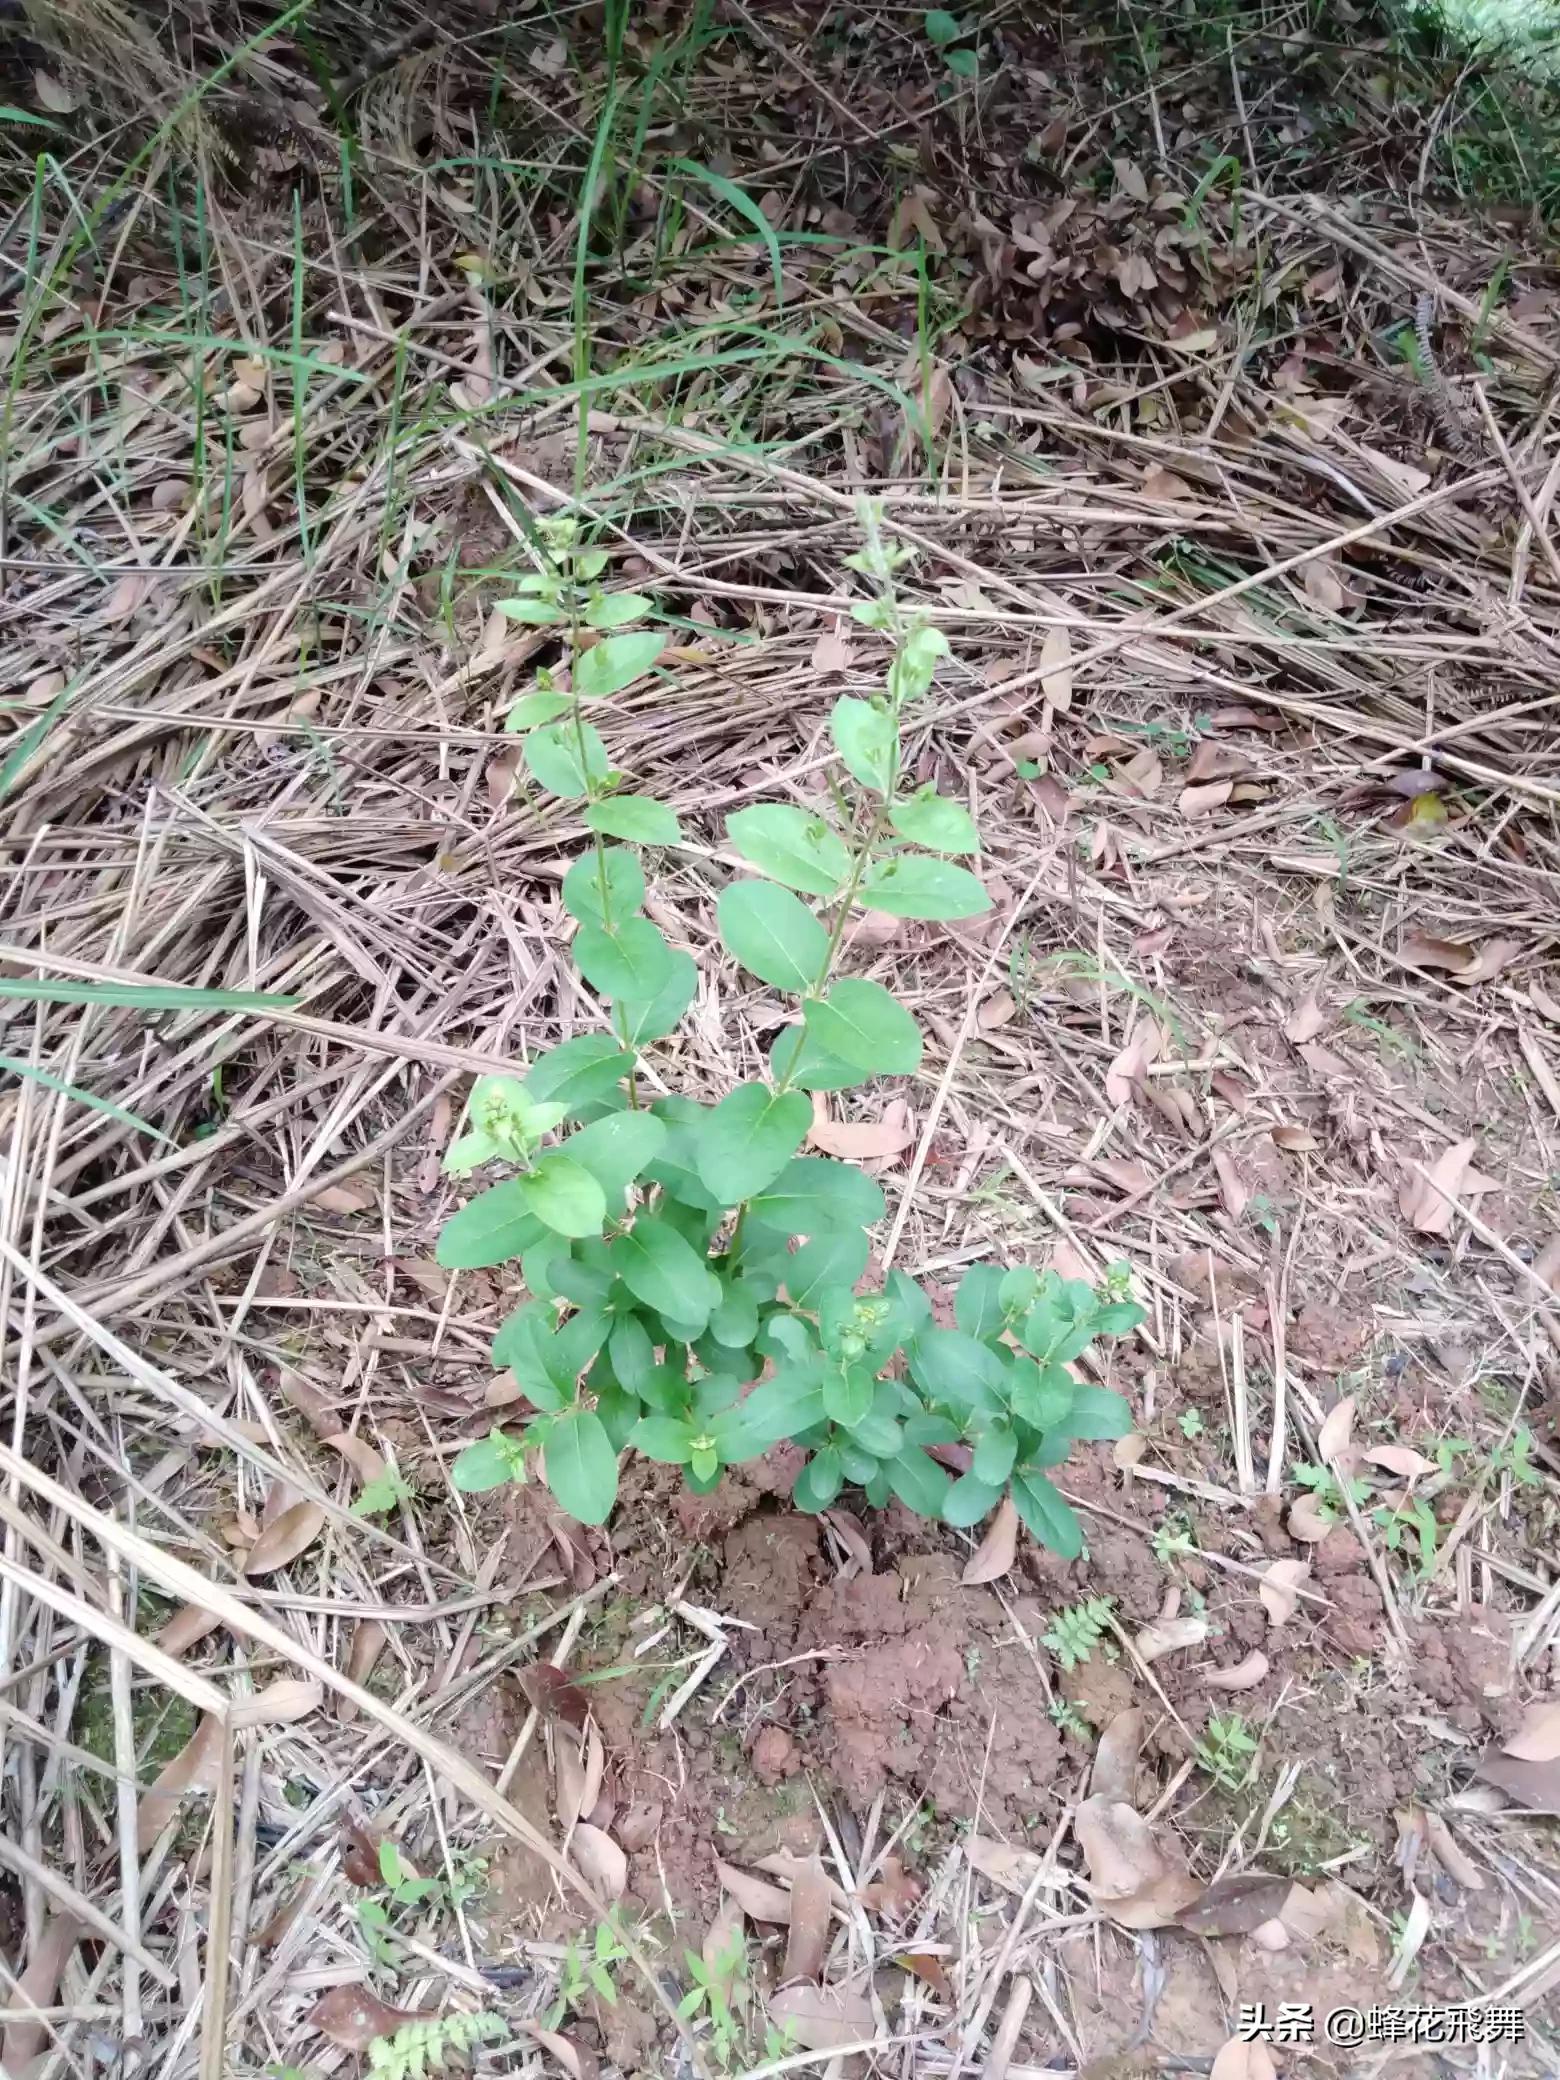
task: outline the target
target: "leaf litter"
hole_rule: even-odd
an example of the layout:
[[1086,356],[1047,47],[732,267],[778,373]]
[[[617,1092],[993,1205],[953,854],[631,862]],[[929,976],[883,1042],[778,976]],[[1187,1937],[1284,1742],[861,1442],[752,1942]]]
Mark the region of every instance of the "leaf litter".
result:
[[[871,648],[845,616],[836,564],[865,477],[911,501],[927,564],[909,580],[961,660],[937,688],[921,778],[975,802],[1016,913],[993,942],[868,917],[849,956],[912,992],[946,1088],[899,1259],[1040,1261],[1059,1235],[1092,1277],[1119,1258],[1154,1294],[1153,1340],[1121,1354],[1138,1454],[1079,1474],[1090,1568],[1066,1576],[1000,1517],[932,1554],[962,1615],[901,1592],[902,1533],[833,1509],[804,1614],[732,1661],[800,1768],[839,1797],[828,1674],[871,1665],[847,1706],[898,1699],[901,1661],[934,1686],[880,1714],[872,1753],[935,1725],[925,1841],[910,1851],[909,2023],[963,2000],[937,1940],[945,1815],[965,1796],[983,1913],[1089,1873],[1056,1851],[1064,1781],[1097,1770],[1102,1811],[1165,1795],[1148,1846],[1204,1888],[1250,1817],[1184,1783],[1163,1703],[1200,1739],[1237,1704],[1268,1754],[1327,1757],[1366,1812],[1421,1790],[1426,1752],[1489,1804],[1467,1823],[1545,1878],[1524,1813],[1555,1808],[1543,1675],[1556,1637],[1542,1589],[1554,1424],[1541,1376],[1526,1388],[1509,1325],[1548,1340],[1522,1277],[1450,1200],[1542,1275],[1553,1218],[1554,907],[1543,744],[1520,713],[1544,697],[1557,590],[1510,480],[1384,519],[1478,463],[1451,460],[1428,386],[1372,364],[1429,266],[1431,331],[1455,412],[1475,376],[1514,452],[1542,459],[1542,389],[1554,367],[1524,305],[1542,291],[1542,249],[1437,184],[1438,138],[1462,133],[1401,92],[1389,113],[1353,86],[1376,59],[1341,37],[1288,52],[1252,19],[1229,52],[1162,30],[1188,82],[1160,153],[1117,121],[1084,20],[1033,42],[1017,17],[981,27],[979,108],[897,43],[851,46],[851,113],[796,85],[783,17],[669,61],[714,154],[783,233],[787,304],[804,279],[827,316],[832,389],[731,362],[722,405],[789,474],[754,470],[657,407],[643,359],[724,313],[703,261],[659,248],[671,194],[650,124],[642,195],[625,176],[623,266],[587,253],[594,396],[586,429],[592,494],[645,462],[612,539],[697,630],[608,725],[615,757],[677,795],[695,837],[663,888],[682,940],[701,946],[715,807],[790,771],[818,780],[816,680],[859,678]],[[567,488],[573,440],[559,392],[526,393],[570,298],[581,165],[553,148],[592,124],[605,60],[585,33],[520,25],[512,74],[483,67],[488,23],[455,14],[353,87],[361,51],[322,40],[358,142],[353,206],[385,228],[370,263],[330,168],[341,163],[313,55],[280,30],[263,48],[292,142],[256,150],[271,90],[220,82],[191,179],[245,163],[209,221],[229,280],[244,280],[240,328],[185,256],[182,340],[141,307],[165,256],[137,218],[51,299],[11,366],[19,456],[10,682],[23,690],[0,759],[17,851],[7,966],[306,987],[313,1028],[47,1005],[13,1057],[176,1136],[178,1199],[124,1126],[74,1099],[8,1121],[44,1254],[30,1293],[45,1368],[126,1441],[92,1478],[155,1544],[165,1534],[123,1465],[257,1606],[279,1612],[297,1664],[232,1675],[235,1635],[195,1599],[152,1620],[185,1675],[235,1687],[237,1761],[273,1785],[366,1771],[389,1838],[438,1869],[441,1851],[412,1824],[427,1798],[409,1747],[361,1748],[350,1698],[319,1708],[324,1672],[437,1699],[492,1772],[524,1720],[488,1749],[445,1693],[484,1699],[527,1681],[541,1719],[515,1796],[541,1798],[624,1897],[655,1897],[658,1857],[681,1905],[776,1855],[710,1749],[657,1751],[600,1686],[493,1667],[493,1612],[566,1611],[618,1568],[632,1597],[707,1535],[674,1517],[667,1491],[609,1544],[577,1527],[449,1504],[446,1449],[481,1422],[487,1342],[513,1299],[494,1275],[432,1278],[425,1245],[463,1075],[502,1045],[528,1060],[576,1011],[547,980],[568,829],[547,823],[505,761],[502,715],[544,652],[494,607],[516,538],[486,494],[510,466],[535,487]],[[16,92],[85,140],[115,121],[112,80],[148,63],[135,118],[183,149],[177,104],[230,53],[197,22],[173,62],[133,21],[109,69],[41,37]],[[1303,220],[1215,181],[1186,217],[1208,142],[1254,122],[1258,152],[1307,162],[1313,131],[1346,99],[1369,134],[1346,212],[1319,182]],[[1211,1614],[1205,1648],[1063,1671],[1039,1639],[1098,1587],[1153,1645],[1167,1570]],[[466,265],[477,178],[451,177],[449,137],[497,124],[537,151],[536,215]],[[178,1718],[149,1746],[136,1698],[140,1826],[210,1828],[214,1720]],[[754,994],[716,964],[676,1045],[695,1089],[768,1041]],[[306,2056],[319,1928],[277,1915],[257,2061]],[[829,1100],[844,1159],[885,1164],[891,1201],[932,1085]],[[38,1727],[63,1726],[52,1607],[18,1583],[7,1693]],[[392,1462],[419,1482],[416,1551],[332,1517],[304,1485],[376,1480]],[[1033,1705],[1038,1814],[1014,1815],[988,1729],[1012,1691],[1010,1608]],[[288,1814],[328,1884],[313,1909],[344,1969],[363,1954],[326,1797]],[[213,1325],[241,1352],[233,1429],[196,1472],[179,1387],[212,1374]],[[1380,1915],[1416,1916],[1416,1969],[1444,1970],[1439,1897],[1417,1892],[1375,1851],[1347,1866]],[[67,2007],[86,1983],[63,1913],[30,1915],[28,1996]],[[1360,1899],[1321,1886],[1280,1927],[1374,1969]],[[1347,1686],[1381,1652],[1381,1567],[1420,1648],[1390,1712]],[[133,398],[200,389],[232,441],[235,469],[204,468],[188,409],[135,419]],[[766,252],[720,211],[722,292],[773,295]],[[1242,334],[1252,227],[1276,256],[1274,344]],[[890,1830],[921,1799],[926,1742],[851,1817]],[[511,2015],[569,2070],[593,2070],[596,2025]],[[114,1609],[89,1530],[70,1592],[85,1597],[109,1657]],[[29,1422],[30,1473],[83,1480],[51,1413]],[[790,1990],[873,2036],[865,1978]],[[1293,1467],[1374,1481],[1362,1506],[1370,1555],[1325,1489]],[[926,367],[906,346],[929,287],[958,310]],[[1088,2052],[1121,2048],[1044,1937]],[[1033,2069],[1073,2055],[1036,2006],[1012,2055]],[[405,2014],[337,1987],[354,2050]],[[1224,2080],[1266,2080],[1262,2047],[1192,2047]],[[1429,1570],[1388,1539],[1422,1500],[1439,1529]],[[1354,1436],[1304,1452],[1340,1391],[1356,1399]],[[1470,1644],[1480,1626],[1510,1646],[1505,1702]],[[767,1873],[783,1920],[818,1841]],[[446,1789],[456,1863],[492,1847]],[[860,316],[856,249],[898,247]],[[1493,1425],[1457,1342],[1521,1412]],[[363,592],[332,622],[320,569],[362,574]],[[145,1892],[140,1937],[164,1956],[183,1938]],[[1469,584],[1513,606],[1497,635],[1467,618]],[[111,437],[81,366],[133,402]],[[1010,706],[985,741],[964,673]],[[721,1608],[719,1533],[695,1564],[703,1599]],[[928,144],[912,190],[894,140],[908,119]],[[81,539],[93,544],[91,583],[50,592]],[[60,2016],[69,2059],[115,2024]],[[113,1854],[67,1873],[101,1897],[117,1882]],[[1134,1766],[1119,1728],[1133,1711],[1159,1728]],[[37,207],[68,243],[71,205],[47,187]],[[826,81],[842,60],[819,36],[804,54]],[[191,1857],[197,1930],[211,1862]]]

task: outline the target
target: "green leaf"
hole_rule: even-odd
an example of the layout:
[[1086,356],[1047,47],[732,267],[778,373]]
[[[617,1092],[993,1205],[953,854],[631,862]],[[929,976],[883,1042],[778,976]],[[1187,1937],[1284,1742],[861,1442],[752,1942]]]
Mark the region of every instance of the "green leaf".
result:
[[1084,1543],[1082,1527],[1076,1515],[1043,1473],[1027,1468],[1014,1474],[1011,1493],[1020,1518],[1039,1542],[1066,1559],[1075,1559],[1081,1555]]
[[605,1196],[608,1212],[615,1216],[621,1212],[628,1187],[637,1180],[663,1149],[668,1135],[664,1122],[644,1110],[616,1112],[582,1127],[560,1145],[563,1153],[591,1174]]
[[960,77],[969,78],[976,76],[978,69],[978,56],[976,50],[969,48],[959,48],[946,52],[946,63],[949,71]]
[[829,1419],[850,1430],[868,1416],[872,1408],[876,1382],[873,1373],[864,1365],[831,1365],[824,1374],[823,1385],[824,1410]]
[[605,998],[624,996],[642,1000],[654,996],[672,977],[671,949],[659,929],[646,918],[633,916],[615,922],[610,930],[594,924],[581,924],[573,942],[574,959],[586,981]]
[[955,1298],[954,1313],[958,1329],[970,1337],[984,1340],[1001,1335],[1005,1325],[1000,1290],[1004,1274],[1000,1266],[980,1263],[967,1270],[960,1282]]
[[508,618],[528,625],[547,626],[558,625],[565,620],[563,609],[555,602],[540,598],[515,597],[497,602],[498,610]]
[[1036,1430],[1045,1432],[1065,1425],[1070,1428],[1070,1414],[1078,1385],[1061,1364],[1038,1365],[1024,1359],[1016,1359],[1009,1365],[1007,1373],[1008,1394],[1013,1411],[1023,1421]]
[[706,1189],[725,1206],[735,1206],[774,1183],[805,1137],[813,1116],[810,1100],[801,1092],[778,1094],[764,1083],[748,1083],[736,1087],[702,1122],[694,1143],[697,1172]]
[[1106,1303],[1096,1310],[1093,1317],[1093,1326],[1096,1334],[1116,1336],[1124,1335],[1139,1326],[1147,1317],[1147,1310],[1136,1301]]
[[925,13],[923,20],[926,36],[935,46],[942,47],[957,41],[962,33],[959,22],[953,14],[945,10],[935,9]]
[[615,1502],[618,1483],[618,1460],[604,1426],[593,1410],[572,1410],[556,1419],[549,1430],[544,1449],[544,1469],[548,1487],[562,1509],[582,1524],[604,1524]]
[[792,1501],[796,1508],[813,1513],[829,1507],[838,1495],[843,1484],[843,1471],[838,1450],[830,1446],[814,1454],[802,1468],[793,1486]]
[[1012,1429],[1003,1422],[990,1427],[977,1442],[973,1456],[971,1470],[981,1481],[999,1488],[1007,1481],[1016,1458],[1017,1442]]
[[829,947],[828,933],[813,913],[786,889],[765,881],[747,880],[730,883],[717,898],[717,922],[723,945],[744,968],[772,987],[797,993],[812,989],[823,970]]
[[648,1330],[637,1315],[625,1313],[616,1318],[608,1338],[607,1349],[609,1363],[615,1376],[625,1390],[640,1397],[655,1368],[654,1346]]
[[632,843],[664,846],[680,843],[682,834],[678,819],[670,808],[650,797],[634,795],[617,795],[595,802],[587,811],[585,821],[591,829]]
[[978,832],[970,814],[960,803],[939,796],[929,784],[914,795],[893,804],[889,812],[891,825],[903,838],[938,852],[973,854],[979,850]]
[[663,1219],[640,1212],[631,1230],[617,1237],[610,1246],[613,1269],[637,1299],[660,1314],[700,1335],[722,1296],[719,1283],[694,1248]]
[[758,1384],[735,1409],[732,1416],[740,1419],[745,1433],[760,1439],[754,1455],[781,1441],[797,1436],[825,1419],[822,1367],[815,1358],[798,1365],[784,1365],[769,1379]]
[[572,1117],[614,1094],[635,1060],[610,1034],[591,1033],[578,1036],[542,1054],[531,1067],[524,1084],[533,1097],[563,1104]]
[[530,1300],[511,1312],[501,1325],[491,1344],[494,1367],[512,1372],[517,1383],[537,1407],[551,1412],[573,1396],[579,1374],[560,1360],[556,1309],[542,1300]]
[[814,1236],[832,1232],[869,1227],[884,1216],[885,1198],[877,1182],[851,1166],[824,1158],[797,1157],[787,1165],[773,1185],[751,1199],[750,1218],[787,1234]]
[[524,738],[523,753],[528,768],[539,785],[566,801],[588,796],[592,784],[605,781],[611,770],[604,742],[589,724],[575,725],[571,722],[554,722],[534,729]]
[[715,1342],[729,1350],[746,1350],[751,1344],[758,1328],[758,1302],[756,1296],[743,1280],[737,1279],[726,1284],[721,1302],[710,1318],[709,1333]]
[[967,870],[938,859],[898,854],[869,868],[858,889],[858,903],[900,917],[949,921],[980,915],[991,909],[991,898],[977,878]]
[[136,984],[58,979],[41,980],[0,975],[0,1000],[93,1005],[159,1011],[212,1010],[241,1011],[284,1011],[296,1008],[300,1000],[294,996],[160,984]]
[[522,696],[513,703],[506,717],[504,726],[506,733],[521,734],[541,725],[555,720],[569,710],[571,702],[567,694],[554,691],[536,691]]
[[604,1190],[590,1171],[563,1152],[555,1150],[542,1154],[529,1173],[517,1180],[525,1192],[527,1203],[537,1217],[557,1233],[571,1238],[599,1234],[605,1222],[607,1208]]
[[901,708],[917,700],[930,689],[937,662],[949,654],[949,643],[942,631],[926,623],[919,623],[907,632],[889,667],[886,684],[888,693],[895,706]]
[[886,797],[892,793],[898,762],[898,731],[892,710],[849,696],[840,696],[831,712],[830,725],[833,741],[844,764],[858,782]]
[[929,1329],[918,1333],[909,1352],[910,1374],[928,1398],[963,1413],[996,1413],[1000,1407],[1005,1378],[1003,1363],[989,1347],[958,1330]]
[[546,1228],[531,1207],[523,1178],[512,1178],[489,1188],[452,1214],[442,1226],[436,1245],[436,1262],[445,1268],[464,1269],[486,1268],[514,1259],[543,1238]]
[[951,1483],[943,1499],[942,1508],[943,1521],[957,1528],[969,1528],[985,1517],[1001,1498],[1002,1485],[981,1479],[972,1470]]
[[1123,1396],[1115,1391],[1084,1384],[1075,1387],[1071,1406],[1064,1420],[1064,1428],[1074,1438],[1086,1441],[1114,1440],[1129,1435],[1133,1428],[1133,1418],[1129,1403]]
[[51,129],[59,127],[51,119],[35,112],[11,105],[0,105],[0,122],[4,122]]
[[502,1432],[494,1432],[488,1437],[469,1444],[457,1456],[451,1466],[451,1479],[456,1489],[464,1493],[481,1493],[506,1484],[517,1477],[520,1448],[515,1440],[506,1438]]
[[834,1287],[851,1287],[864,1274],[869,1253],[868,1237],[861,1229],[825,1234],[803,1244],[788,1261],[785,1272],[785,1284],[793,1307],[815,1311],[821,1293]]
[[[638,911],[647,892],[644,871],[637,855],[621,846],[605,847],[599,858],[593,851],[584,855],[567,870],[562,883],[563,906],[580,922],[603,925],[609,913],[616,923]],[[607,883],[608,909],[603,910],[601,888],[603,873]]]
[[697,1433],[691,1424],[679,1418],[665,1415],[652,1415],[642,1418],[636,1425],[629,1438],[631,1447],[658,1463],[671,1464],[686,1464],[691,1456],[691,1437]]
[[648,997],[621,997],[614,1001],[611,1017],[614,1028],[624,1040],[635,1046],[645,1046],[673,1031],[696,994],[698,977],[697,965],[690,954],[681,949],[671,949],[671,972],[660,990]]
[[644,630],[609,637],[580,654],[575,666],[574,685],[582,698],[596,698],[611,695],[626,687],[656,663],[666,644],[666,633],[656,630]]
[[[584,617],[587,626],[596,630],[615,629],[642,618],[653,610],[654,601],[646,595],[631,591],[602,595],[591,602]],[[649,660],[654,663],[658,650]]]
[[809,1000],[803,1008],[807,1029],[830,1055],[877,1074],[912,1074],[920,1067],[923,1041],[912,1017],[881,984],[849,977],[836,981],[825,998]]
[[855,1088],[871,1080],[870,1072],[831,1054],[803,1024],[786,1028],[777,1036],[770,1049],[770,1068],[773,1079],[807,1091],[831,1091]]
[[820,816],[789,805],[767,804],[737,812],[727,819],[727,834],[738,853],[770,878],[805,893],[826,896],[834,894],[850,874],[850,855],[842,839]]
[[763,242],[769,252],[777,310],[784,304],[784,282],[780,244],[774,228],[760,207],[746,191],[728,178],[697,162],[680,158],[672,162],[676,170],[690,174],[702,181],[748,221]]
[[909,1508],[919,1514],[934,1519],[940,1518],[951,1483],[949,1475],[920,1448],[910,1447],[896,1459],[885,1462],[884,1470],[893,1493]]

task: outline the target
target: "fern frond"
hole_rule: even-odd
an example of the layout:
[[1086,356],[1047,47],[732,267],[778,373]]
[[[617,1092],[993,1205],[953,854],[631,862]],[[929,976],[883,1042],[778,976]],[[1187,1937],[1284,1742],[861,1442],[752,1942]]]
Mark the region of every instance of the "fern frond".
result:
[[375,2038],[368,2046],[369,2071],[375,2080],[421,2080],[430,2071],[442,2071],[452,2056],[464,2054],[476,2043],[501,2037],[507,2032],[503,2018],[491,2012],[479,2011],[418,2020],[401,2025],[392,2035]]

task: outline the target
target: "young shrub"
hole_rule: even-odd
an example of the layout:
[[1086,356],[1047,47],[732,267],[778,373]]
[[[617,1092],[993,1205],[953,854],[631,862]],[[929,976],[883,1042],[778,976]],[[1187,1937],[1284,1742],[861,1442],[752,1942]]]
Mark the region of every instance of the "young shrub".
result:
[[[955,1329],[939,1329],[917,1284],[896,1271],[880,1292],[857,1294],[883,1192],[854,1166],[800,1153],[812,1117],[811,1096],[919,1069],[922,1041],[911,1014],[880,984],[835,972],[846,923],[858,905],[912,919],[954,920],[984,913],[991,899],[966,860],[978,853],[977,829],[961,803],[901,784],[901,735],[948,647],[941,633],[899,603],[894,579],[912,552],[883,540],[879,509],[864,501],[865,547],[847,561],[874,589],[852,612],[889,645],[883,688],[870,700],[842,695],[829,719],[851,809],[839,818],[784,803],[744,808],[726,820],[730,847],[755,871],[720,891],[715,914],[723,946],[754,977],[793,1000],[798,1014],[772,1045],[767,1074],[707,1104],[679,1095],[645,1104],[634,1075],[639,1054],[673,1030],[695,993],[696,967],[644,914],[644,850],[680,841],[673,812],[627,786],[586,710],[653,669],[664,646],[644,594],[601,591],[606,552],[581,545],[571,518],[541,523],[539,564],[505,611],[561,633],[570,660],[566,692],[544,670],[508,717],[537,786],[575,805],[594,842],[562,881],[580,973],[609,1007],[609,1031],[576,1037],[540,1056],[525,1077],[481,1076],[444,1167],[455,1175],[504,1170],[444,1224],[437,1258],[455,1270],[518,1262],[526,1296],[501,1325],[492,1349],[535,1411],[518,1432],[497,1429],[456,1458],[454,1481],[468,1492],[522,1479],[534,1454],[560,1507],[587,1524],[609,1516],[625,1449],[680,1467],[696,1492],[785,1439],[808,1453],[793,1498],[805,1510],[826,1508],[847,1484],[959,1526],[976,1525],[1007,1493],[1036,1538],[1066,1556],[1082,1551],[1081,1526],[1048,1477],[1076,1439],[1116,1438],[1131,1427],[1121,1396],[1077,1381],[1068,1367],[1098,1335],[1122,1335],[1143,1318],[1117,1273],[1103,1291],[1024,1268],[973,1267],[958,1287]],[[954,1478],[931,1450],[956,1446],[969,1469]]]

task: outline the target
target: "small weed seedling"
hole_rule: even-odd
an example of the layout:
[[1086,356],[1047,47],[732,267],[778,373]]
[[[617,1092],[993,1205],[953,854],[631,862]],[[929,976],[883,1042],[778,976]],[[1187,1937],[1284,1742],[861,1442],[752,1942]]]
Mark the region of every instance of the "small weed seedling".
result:
[[1195,1548],[1194,1529],[1189,1519],[1182,1512],[1170,1512],[1154,1530],[1152,1548],[1156,1559],[1161,1566],[1169,1568],[1179,1559],[1190,1556]]
[[[1347,1516],[1347,1507],[1341,1482],[1333,1469],[1308,1462],[1296,1462],[1290,1466],[1290,1477],[1298,1485],[1310,1489],[1320,1517],[1330,1523]],[[1349,1482],[1349,1497],[1358,1505],[1366,1501],[1370,1493],[1369,1481],[1356,1475]]]
[[506,2037],[508,2027],[500,2015],[481,2011],[467,2014],[453,2014],[405,2023],[390,2036],[375,2038],[368,2045],[368,2069],[372,2080],[423,2080],[428,2073],[443,2071],[453,2060],[462,2058],[474,2045]]
[[577,2010],[593,1993],[609,2005],[616,2005],[617,1997],[614,1969],[629,1954],[609,1920],[597,1924],[589,1952],[584,1949],[581,1939],[570,1938],[561,1960],[558,1991],[548,2015],[548,2028],[556,2029],[567,2015]]
[[1237,1791],[1244,1782],[1259,1743],[1240,1714],[1211,1715],[1207,1722],[1205,1739],[1197,1745],[1196,1756],[1199,1764],[1226,1791]]
[[[538,522],[537,564],[505,611],[558,635],[562,659],[520,697],[508,719],[535,783],[578,809],[594,844],[564,875],[561,898],[578,927],[571,950],[587,985],[610,1006],[610,1030],[576,1036],[539,1057],[525,1078],[481,1076],[444,1167],[461,1178],[498,1164],[510,1170],[449,1217],[438,1240],[438,1262],[455,1270],[518,1262],[527,1297],[499,1327],[493,1362],[512,1372],[535,1413],[518,1431],[496,1429],[456,1458],[452,1478],[466,1492],[524,1479],[535,1456],[561,1509],[592,1525],[611,1513],[624,1449],[679,1467],[696,1493],[785,1439],[808,1454],[793,1491],[798,1507],[824,1510],[850,1482],[877,1508],[893,1497],[924,1516],[970,1528],[1008,1495],[1035,1538],[1068,1558],[1083,1552],[1082,1526],[1049,1477],[1077,1440],[1118,1438],[1132,1427],[1124,1397],[1076,1378],[1071,1366],[1099,1336],[1120,1336],[1144,1319],[1120,1269],[1100,1289],[1023,1267],[972,1266],[957,1289],[954,1328],[936,1327],[926,1294],[898,1271],[878,1291],[856,1294],[884,1197],[876,1181],[847,1163],[799,1154],[813,1117],[812,1095],[918,1070],[923,1041],[912,1015],[880,984],[834,973],[854,908],[935,921],[979,916],[991,899],[969,866],[979,835],[963,805],[901,779],[902,734],[948,646],[939,631],[901,606],[894,580],[912,552],[883,539],[879,507],[862,504],[866,546],[847,562],[874,587],[853,615],[890,645],[882,687],[872,699],[841,696],[830,715],[847,812],[777,803],[741,809],[726,820],[730,848],[756,871],[720,889],[715,916],[723,946],[753,977],[797,1001],[801,1015],[774,1040],[765,1077],[742,1083],[711,1106],[679,1094],[646,1102],[637,1057],[673,1030],[695,994],[696,964],[646,917],[644,850],[681,842],[677,816],[657,800],[628,791],[586,709],[650,672],[664,648],[645,594],[602,590],[608,551],[583,545],[569,516]],[[929,1447],[965,1446],[969,1468],[954,1479]]]
[[381,1841],[377,1858],[385,1890],[371,1892],[357,1900],[356,1912],[360,1932],[374,1962],[395,1971],[405,1960],[395,1940],[396,1909],[422,1909],[437,1904],[455,1908],[473,1896],[485,1881],[487,1864],[478,1858],[457,1859],[450,1877],[419,1875],[391,1841]]
[[1107,1596],[1097,1596],[1060,1610],[1054,1614],[1050,1627],[1041,1636],[1041,1643],[1055,1654],[1064,1670],[1070,1671],[1090,1660],[1093,1650],[1110,1627],[1115,1599]]

